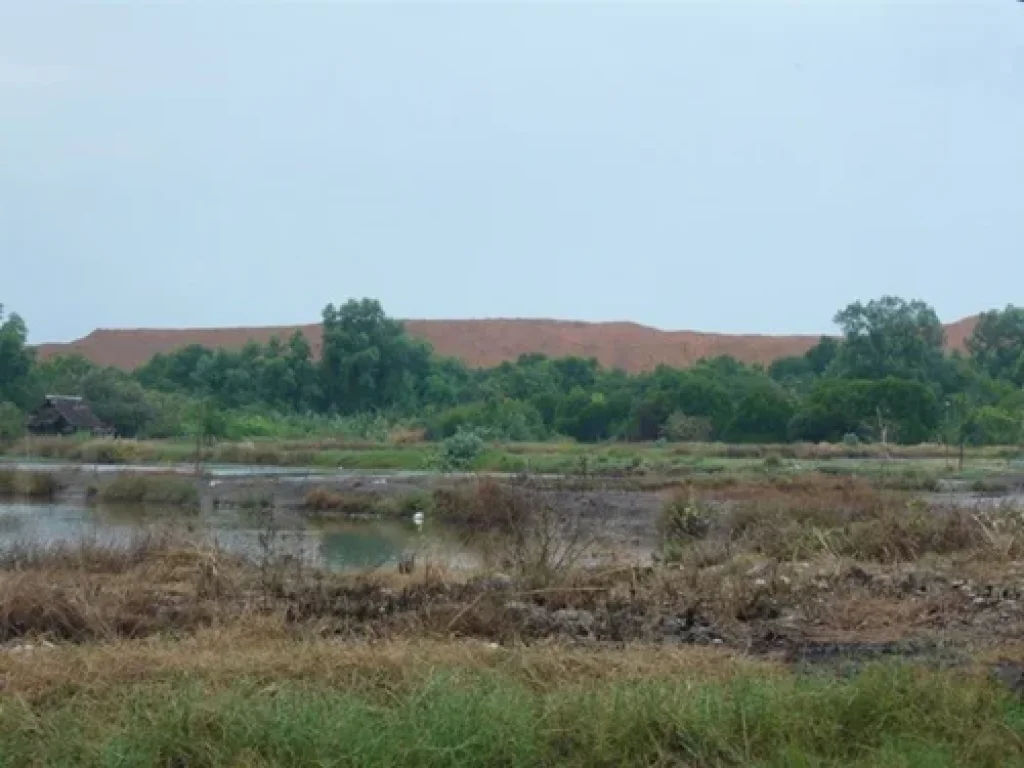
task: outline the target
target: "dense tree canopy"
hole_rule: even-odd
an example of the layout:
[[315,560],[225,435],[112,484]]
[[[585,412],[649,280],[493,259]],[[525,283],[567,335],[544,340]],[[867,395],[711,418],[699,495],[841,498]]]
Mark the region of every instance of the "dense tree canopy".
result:
[[386,316],[379,302],[369,299],[352,300],[337,308],[329,304],[323,312],[323,349],[320,369],[323,403],[327,409],[347,413],[391,407],[410,407],[416,404],[430,372],[430,347],[405,335],[402,324]]
[[937,381],[943,373],[945,331],[933,308],[921,301],[908,301],[890,295],[867,303],[855,302],[836,314],[835,321],[843,332],[843,342],[838,348],[829,368],[835,375],[847,378],[875,380],[890,377],[923,381]]
[[27,346],[27,328],[25,322],[16,313],[5,316],[3,304],[0,304],[0,402],[10,402],[23,407],[27,406],[32,397],[30,382],[30,376],[34,359],[33,353]]
[[399,421],[423,427],[431,438],[444,438],[471,430],[494,439],[535,440],[560,435],[583,441],[620,440],[724,440],[742,442],[873,440],[910,443],[928,440],[1003,443],[1024,439],[1024,310],[1012,307],[984,314],[968,343],[969,354],[945,354],[943,329],[934,311],[924,302],[884,297],[865,303],[856,302],[835,315],[842,337],[824,337],[803,355],[778,359],[765,369],[725,357],[703,360],[685,370],[663,366],[638,376],[603,368],[593,359],[528,354],[490,369],[472,369],[455,360],[438,357],[426,344],[407,335],[401,323],[387,316],[379,302],[367,299],[326,306],[323,315],[323,349],[318,360],[302,333],[233,351],[190,346],[156,357],[133,373],[97,367],[82,357],[70,356],[37,363],[26,343],[26,324],[15,315],[0,315],[0,388],[5,440],[18,431],[18,417],[46,393],[81,394],[90,399],[98,416],[124,435],[155,436],[196,435],[208,438],[267,434],[269,417],[325,424],[336,418]]
[[1010,305],[1003,310],[990,311],[982,314],[972,334],[967,341],[968,350],[979,369],[995,379],[1002,379],[1024,387],[1024,309]]

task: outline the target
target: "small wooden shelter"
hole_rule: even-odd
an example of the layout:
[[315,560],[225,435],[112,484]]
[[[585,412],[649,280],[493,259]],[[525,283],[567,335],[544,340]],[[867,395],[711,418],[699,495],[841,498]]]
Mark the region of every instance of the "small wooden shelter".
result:
[[97,418],[86,401],[80,397],[55,395],[48,395],[40,406],[30,414],[27,424],[27,430],[34,435],[68,435],[84,432],[96,435],[110,435],[112,431]]

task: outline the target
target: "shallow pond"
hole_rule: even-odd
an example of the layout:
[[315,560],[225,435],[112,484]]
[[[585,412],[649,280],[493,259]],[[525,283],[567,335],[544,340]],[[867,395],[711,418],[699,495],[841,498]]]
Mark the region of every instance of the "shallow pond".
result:
[[190,540],[213,544],[227,551],[257,558],[270,554],[300,556],[311,564],[333,570],[359,570],[393,566],[406,554],[415,552],[419,560],[429,559],[458,569],[478,565],[476,557],[447,532],[416,524],[384,521],[313,523],[295,517],[233,509],[219,509],[192,514],[178,510],[133,506],[96,506],[60,503],[26,503],[0,502],[0,551],[14,547],[77,545],[84,542],[106,545],[127,545],[141,536],[166,533],[179,534]]

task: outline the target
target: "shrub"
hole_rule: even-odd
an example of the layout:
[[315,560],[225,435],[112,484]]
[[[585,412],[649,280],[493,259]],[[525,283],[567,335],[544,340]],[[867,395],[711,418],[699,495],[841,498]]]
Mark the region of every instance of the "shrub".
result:
[[665,423],[660,430],[662,437],[674,442],[704,442],[709,441],[713,433],[713,425],[710,419],[706,418],[689,416],[678,410],[670,414]]
[[478,459],[485,449],[485,442],[476,430],[466,429],[460,427],[456,433],[442,442],[436,461],[438,468],[442,471],[460,471],[469,469]]
[[1007,445],[1014,444],[1020,441],[1021,433],[1021,423],[1018,415],[996,407],[988,406],[979,409],[973,414],[965,428],[969,442],[975,445]]
[[689,492],[677,492],[662,508],[659,520],[659,527],[663,541],[667,544],[672,543],[682,543],[705,538],[711,529],[712,511],[708,506],[697,499],[691,489]]
[[467,485],[456,488],[443,488],[435,490],[432,500],[432,508],[440,521],[465,530],[511,532],[524,526],[531,515],[534,499],[526,492],[500,483],[491,479],[486,479],[474,485]]

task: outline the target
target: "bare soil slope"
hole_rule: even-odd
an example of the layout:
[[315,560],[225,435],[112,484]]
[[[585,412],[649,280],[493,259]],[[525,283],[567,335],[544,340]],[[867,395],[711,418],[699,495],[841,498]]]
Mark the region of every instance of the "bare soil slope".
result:
[[[743,361],[766,363],[783,356],[801,354],[817,342],[817,336],[732,335],[687,331],[665,331],[628,322],[595,323],[534,319],[489,319],[481,320],[410,320],[405,323],[410,333],[429,342],[439,354],[453,357],[473,366],[485,367],[516,359],[520,354],[541,353],[554,357],[572,355],[597,358],[603,365],[635,372],[650,370],[660,364],[682,367],[708,356],[729,355]],[[217,348],[238,349],[251,340],[264,343],[274,336],[286,338],[299,329],[306,335],[318,356],[321,340],[319,324],[254,328],[97,330],[77,341],[42,345],[38,348],[41,358],[78,353],[98,364],[131,369],[146,363],[153,355],[193,344]],[[951,348],[961,348],[976,319],[968,318],[946,326]]]

